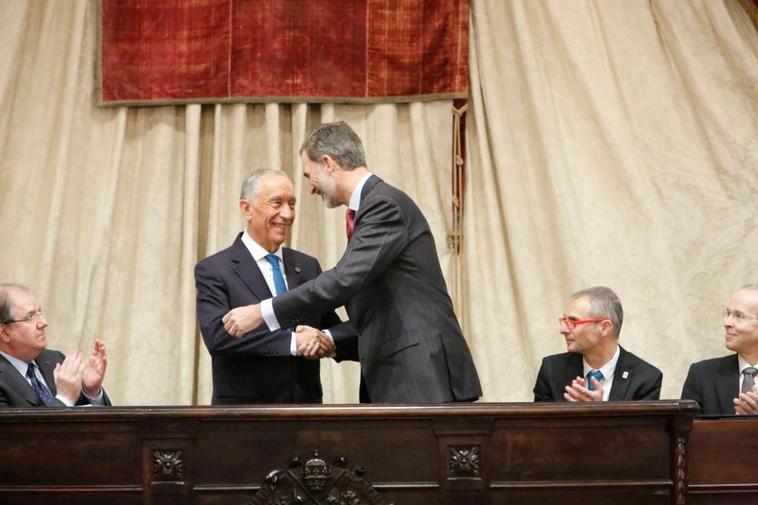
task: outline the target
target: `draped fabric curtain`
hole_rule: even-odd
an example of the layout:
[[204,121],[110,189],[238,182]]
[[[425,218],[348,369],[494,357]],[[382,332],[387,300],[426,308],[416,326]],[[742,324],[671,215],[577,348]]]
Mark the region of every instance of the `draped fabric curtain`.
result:
[[472,26],[470,153],[464,248],[465,333],[469,336],[489,400],[529,400],[541,357],[566,350],[557,320],[573,290],[604,284],[617,291],[626,312],[619,344],[663,370],[663,398],[678,398],[690,362],[725,354],[720,314],[731,291],[758,276],[758,35],[736,1],[611,0],[581,1],[482,0],[474,3]]
[[[571,290],[605,283],[619,292],[627,314],[620,343],[664,370],[664,397],[677,397],[689,361],[724,354],[719,315],[729,291],[758,277],[758,148],[757,103],[758,35],[737,0],[667,1],[628,0],[590,1],[476,0],[472,2],[471,51],[471,93],[467,127],[467,171],[461,287],[460,316],[489,401],[528,401],[541,356],[564,350],[556,321]],[[322,121],[345,119],[364,139],[370,170],[410,193],[429,219],[447,280],[452,280],[456,262],[446,248],[451,225],[451,104],[447,101],[398,105],[196,105],[134,109],[97,107],[94,91],[95,2],[0,1],[0,224],[0,281],[29,284],[47,311],[49,346],[56,349],[89,348],[96,337],[106,340],[110,352],[105,386],[116,405],[208,403],[210,395],[209,359],[197,332],[193,270],[196,261],[230,244],[243,225],[236,202],[242,178],[256,167],[279,167],[292,174],[299,199],[291,245],[318,258],[325,269],[334,265],[345,246],[343,211],[327,209],[309,192],[296,158],[304,133]],[[322,373],[326,402],[357,402],[357,367],[323,361]]]
[[[29,285],[47,310],[49,346],[66,351],[72,348],[89,349],[95,338],[105,339],[110,353],[106,387],[117,404],[208,404],[211,390],[209,359],[196,327],[193,267],[198,260],[230,245],[244,224],[237,205],[242,181],[252,170],[263,167],[281,168],[293,176],[299,201],[290,245],[319,258],[324,268],[332,267],[345,248],[344,211],[326,209],[304,182],[297,152],[306,132],[324,121],[344,119],[354,127],[366,145],[369,167],[385,180],[406,190],[426,212],[438,244],[438,251],[446,273],[452,267],[445,243],[450,223],[450,133],[452,117],[449,101],[392,105],[224,105],[141,108],[98,108],[93,91],[96,10],[94,2],[6,2],[2,6],[2,25],[11,28],[0,35],[4,47],[12,49],[0,56],[2,123],[0,134],[0,235],[4,243],[0,271],[0,282],[16,281]],[[343,403],[358,400],[358,366],[352,363],[336,364],[323,360],[325,401]]]

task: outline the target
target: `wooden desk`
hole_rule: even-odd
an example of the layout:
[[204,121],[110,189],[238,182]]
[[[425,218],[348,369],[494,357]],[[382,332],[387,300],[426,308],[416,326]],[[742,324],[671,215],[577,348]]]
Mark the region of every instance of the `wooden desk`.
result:
[[[246,408],[165,408],[9,409],[0,411],[0,503],[5,504],[240,504],[250,499],[272,469],[285,468],[292,457],[310,458],[316,448],[326,462],[342,455],[350,466],[366,467],[366,477],[384,500],[398,504],[582,504],[684,504],[686,499],[687,437],[697,405],[687,400],[593,405],[545,404],[478,404],[431,406],[342,406]],[[700,437],[689,453],[692,457],[704,446]],[[700,467],[690,460],[695,472]]]
[[688,450],[689,482],[689,504],[716,505],[758,504],[758,415],[750,417],[735,417],[716,420],[695,420],[689,440]]

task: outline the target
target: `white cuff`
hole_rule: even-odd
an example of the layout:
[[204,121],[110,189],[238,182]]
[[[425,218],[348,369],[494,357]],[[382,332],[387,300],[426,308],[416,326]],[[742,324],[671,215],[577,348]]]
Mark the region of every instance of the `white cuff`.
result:
[[297,356],[297,341],[295,332],[292,332],[291,334],[290,355],[295,356]]
[[275,331],[281,328],[281,327],[274,313],[272,300],[271,298],[261,302],[260,306],[261,314],[264,320],[270,331]]
[[[321,331],[326,335],[334,342],[334,339],[331,333],[328,329],[323,330]],[[333,358],[336,356],[336,351],[337,350],[333,351],[326,357]]]
[[61,395],[56,395],[56,397],[54,397],[62,402],[62,403],[68,407],[73,407],[74,405],[74,403],[70,402],[69,399],[66,398]]
[[93,397],[87,394],[83,387],[82,390],[82,394],[89,400],[91,405],[105,405],[104,398],[104,393],[102,387],[101,387],[97,396]]

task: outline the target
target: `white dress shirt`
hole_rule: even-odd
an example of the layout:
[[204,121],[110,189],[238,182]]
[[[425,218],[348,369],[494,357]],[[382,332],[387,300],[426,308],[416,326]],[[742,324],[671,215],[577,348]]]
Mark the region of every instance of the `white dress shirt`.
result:
[[[260,308],[262,317],[270,330],[273,331],[280,329],[281,327],[275,315],[273,308],[272,299],[268,299],[261,302]],[[351,196],[347,207],[357,212],[359,208],[361,200],[361,193],[367,181],[373,174],[369,172],[361,178],[361,179],[351,194]],[[326,333],[331,339],[331,334],[327,332]]]
[[[611,359],[598,370],[603,374],[603,379],[599,381],[603,389],[603,401],[608,401],[612,385],[616,367],[620,354],[620,348],[617,344],[616,350]],[[583,359],[584,378],[586,378],[588,373],[593,370],[597,370],[590,366],[584,358]]]
[[[270,253],[253,239],[245,230],[242,234],[241,240],[255,261],[263,276],[271,293],[276,296],[276,289],[273,274],[273,267],[266,258],[269,254],[273,254],[279,259],[281,272],[284,279],[285,285],[289,288],[285,272],[284,263],[281,245],[275,252]],[[291,333],[290,353],[293,357],[297,355],[297,342],[295,332]]]

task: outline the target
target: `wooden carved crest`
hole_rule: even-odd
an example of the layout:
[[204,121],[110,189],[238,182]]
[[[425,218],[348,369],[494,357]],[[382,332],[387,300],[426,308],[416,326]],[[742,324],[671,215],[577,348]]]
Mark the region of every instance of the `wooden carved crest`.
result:
[[265,480],[265,484],[247,504],[250,505],[393,505],[384,500],[362,476],[366,473],[364,469],[356,467],[349,469],[345,458],[337,458],[331,465],[319,456],[318,451],[314,451],[313,457],[303,463],[299,458],[293,459],[287,470],[275,470],[269,473]]

